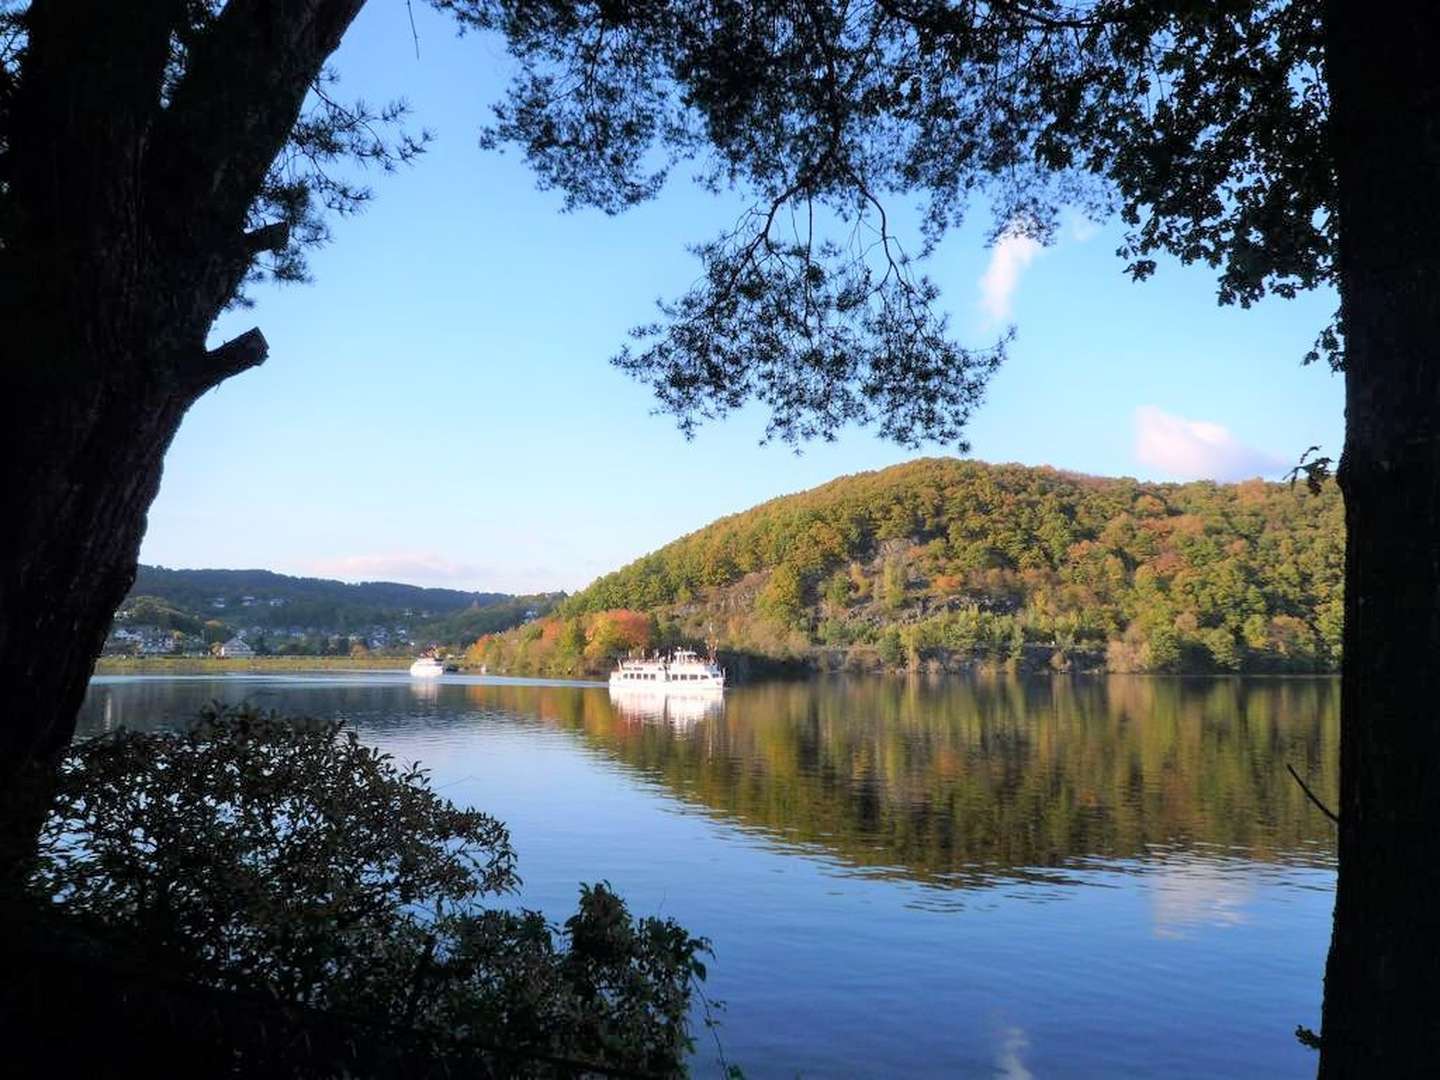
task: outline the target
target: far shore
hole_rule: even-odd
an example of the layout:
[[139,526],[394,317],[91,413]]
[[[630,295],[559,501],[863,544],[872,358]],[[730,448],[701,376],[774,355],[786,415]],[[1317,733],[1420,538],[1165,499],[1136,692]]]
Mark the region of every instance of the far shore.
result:
[[188,657],[101,657],[96,663],[95,674],[162,674],[264,672],[299,672],[323,670],[384,670],[408,668],[414,658],[407,656],[369,655],[360,657],[287,655],[244,658]]

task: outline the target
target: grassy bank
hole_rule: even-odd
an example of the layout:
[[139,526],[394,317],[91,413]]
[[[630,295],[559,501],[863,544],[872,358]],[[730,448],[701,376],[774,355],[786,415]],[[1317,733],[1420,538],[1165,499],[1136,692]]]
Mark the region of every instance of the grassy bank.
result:
[[189,674],[260,673],[296,673],[308,671],[406,669],[413,660],[408,656],[329,657],[325,656],[267,656],[245,659],[202,657],[103,657],[96,663],[95,674]]

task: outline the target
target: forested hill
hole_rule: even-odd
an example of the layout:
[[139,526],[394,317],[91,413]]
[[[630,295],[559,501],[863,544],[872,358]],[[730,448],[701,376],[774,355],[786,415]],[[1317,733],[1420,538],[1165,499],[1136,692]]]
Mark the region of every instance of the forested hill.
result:
[[388,582],[347,583],[335,580],[291,576],[266,570],[178,569],[140,565],[130,596],[156,596],[182,608],[204,610],[219,600],[224,607],[239,606],[246,597],[263,602],[279,599],[285,605],[319,604],[333,609],[356,608],[443,614],[475,606],[486,606],[512,598],[508,594],[472,592]]
[[334,580],[291,576],[264,570],[178,569],[141,565],[130,594],[120,608],[109,647],[113,650],[128,646],[156,652],[200,649],[238,634],[265,651],[311,652],[350,648],[356,645],[403,648],[432,641],[459,645],[487,632],[504,630],[551,610],[564,595],[559,593],[528,596],[423,587],[391,582],[346,583]]
[[896,666],[997,661],[1142,671],[1326,671],[1338,666],[1342,617],[1343,513],[1333,482],[1314,495],[1301,484],[1159,484],[949,458],[919,460],[876,472],[852,475],[720,520],[600,579],[565,603],[553,621],[577,624],[549,631],[535,626],[487,640],[477,652],[517,668],[565,668],[565,642],[598,660],[595,638],[636,636],[637,620],[601,615],[625,610],[649,613],[649,635],[661,642],[717,636],[723,648],[749,654]]

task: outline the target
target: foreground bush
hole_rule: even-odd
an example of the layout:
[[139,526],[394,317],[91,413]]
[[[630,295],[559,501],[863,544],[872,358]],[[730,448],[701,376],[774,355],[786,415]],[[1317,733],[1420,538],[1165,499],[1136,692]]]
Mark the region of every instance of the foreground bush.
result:
[[519,882],[507,830],[487,814],[457,808],[434,793],[419,766],[403,768],[335,723],[282,719],[251,710],[214,708],[186,733],[117,732],[76,745],[63,762],[54,812],[46,824],[30,887],[59,914],[127,936],[194,986],[277,1003],[296,1015],[346,1018],[387,1043],[422,1048],[425,1058],[483,1073],[570,1074],[594,1069],[649,1074],[680,1073],[691,1045],[685,1016],[707,945],[670,920],[634,919],[606,885],[582,887],[577,911],[559,928],[535,912],[485,908],[481,901],[513,892]]

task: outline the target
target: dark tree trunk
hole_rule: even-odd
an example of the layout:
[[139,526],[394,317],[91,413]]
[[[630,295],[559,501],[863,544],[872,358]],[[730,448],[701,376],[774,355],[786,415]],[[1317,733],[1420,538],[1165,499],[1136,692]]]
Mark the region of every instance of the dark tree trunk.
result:
[[[24,852],[43,804],[45,770],[69,741],[87,682],[114,612],[132,584],[148,507],[158,489],[163,455],[190,400],[182,394],[132,385],[119,376],[99,383],[60,384],[44,378],[9,387],[0,414],[0,516],[7,524],[0,536],[0,697],[6,716],[0,730],[0,799],[4,799],[6,866]],[[111,366],[114,373],[142,370],[133,360]]]
[[73,735],[76,714],[114,611],[133,581],[148,508],[158,489],[163,457],[187,408],[211,386],[265,359],[265,341],[257,330],[208,351],[205,336],[260,250],[288,243],[283,224],[246,231],[258,193],[294,125],[308,89],[364,0],[233,0],[189,47],[178,83],[166,83],[173,36],[192,13],[186,0],[34,0],[18,77],[6,90],[0,174],[5,196],[0,222],[0,886],[35,839],[49,768]]
[[1440,992],[1440,5],[1428,0],[1383,6],[1333,0],[1325,8],[1333,147],[1337,171],[1342,308],[1347,344],[1347,430],[1340,474],[1347,517],[1346,599],[1343,667],[1338,888],[1333,936],[1326,972],[1320,1072],[1322,1077],[1431,1075],[1440,1067],[1440,1022],[1435,1003]]

